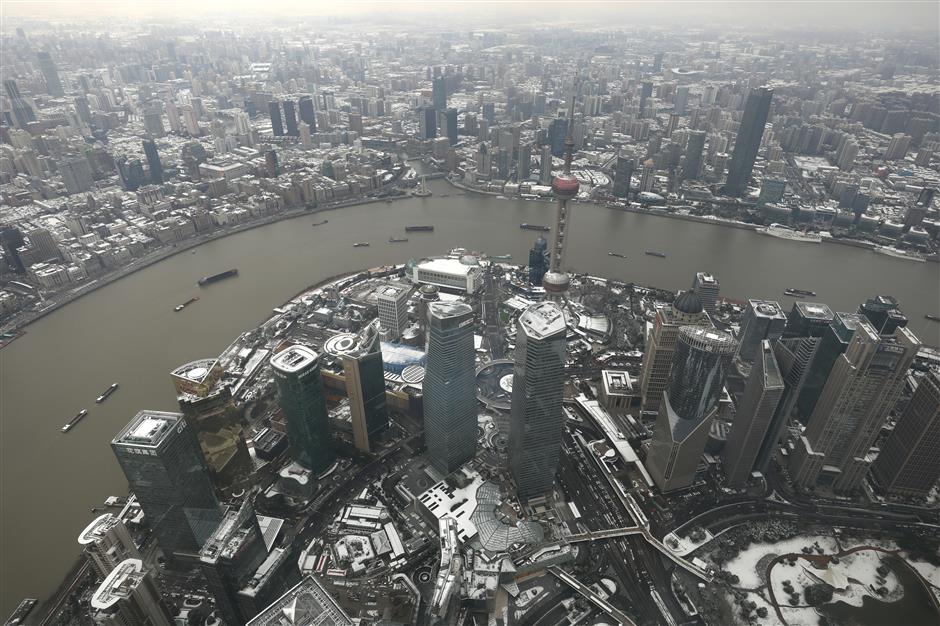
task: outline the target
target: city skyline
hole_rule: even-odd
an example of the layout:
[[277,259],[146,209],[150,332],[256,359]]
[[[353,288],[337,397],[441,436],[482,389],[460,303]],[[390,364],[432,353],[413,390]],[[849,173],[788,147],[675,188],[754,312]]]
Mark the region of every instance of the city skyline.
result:
[[721,625],[933,623],[940,615],[924,591],[936,576],[940,509],[940,279],[940,79],[938,6],[911,2],[360,2],[48,3],[1,0],[0,65],[0,390],[0,614],[17,623],[293,624],[336,623],[436,625],[586,623]]

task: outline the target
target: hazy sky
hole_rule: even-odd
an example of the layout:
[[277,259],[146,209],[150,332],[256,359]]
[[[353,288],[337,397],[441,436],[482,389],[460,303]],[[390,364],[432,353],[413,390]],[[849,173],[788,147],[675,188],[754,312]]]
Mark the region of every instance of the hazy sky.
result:
[[56,20],[71,20],[83,18],[205,18],[215,16],[222,22],[235,18],[261,15],[280,18],[346,15],[376,26],[400,20],[425,21],[437,28],[464,30],[476,24],[497,23],[504,26],[528,25],[561,20],[591,22],[617,27],[639,24],[722,24],[787,28],[806,25],[830,29],[899,29],[938,30],[940,21],[940,2],[936,0],[901,0],[893,2],[856,0],[787,0],[767,1],[729,0],[718,2],[707,0],[621,0],[572,2],[568,0],[369,0],[0,0],[0,18],[32,18]]

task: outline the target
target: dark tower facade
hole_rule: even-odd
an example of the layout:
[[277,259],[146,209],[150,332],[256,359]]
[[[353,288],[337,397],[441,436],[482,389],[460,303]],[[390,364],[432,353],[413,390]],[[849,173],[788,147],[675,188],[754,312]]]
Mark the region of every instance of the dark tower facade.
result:
[[195,432],[187,423],[182,414],[156,411],[140,411],[111,442],[112,449],[153,530],[160,548],[169,556],[176,552],[196,554],[221,520],[222,514]]
[[284,118],[286,125],[286,134],[290,136],[298,136],[299,134],[297,120],[293,101],[289,100],[285,100],[283,103],[284,114]]
[[150,175],[150,179],[153,184],[161,184],[163,181],[163,168],[155,142],[152,138],[143,140],[143,148],[148,164]]
[[37,53],[37,58],[40,70],[45,80],[49,94],[55,97],[60,97],[64,95],[64,90],[55,64],[48,52],[43,51]]
[[300,345],[294,345],[276,354],[271,360],[278,389],[280,405],[286,419],[291,456],[298,464],[315,473],[323,472],[335,459],[330,433],[329,422],[321,373],[319,368],[318,355],[310,348]]
[[277,101],[272,101],[268,103],[273,135],[276,136],[284,136],[284,130],[280,108],[280,103]]
[[745,104],[745,108],[731,157],[728,176],[724,189],[725,194],[739,196],[743,194],[751,177],[755,160],[758,152],[766,123],[768,119],[773,93],[772,88],[761,87],[750,90]]
[[310,96],[302,96],[299,100],[298,106],[299,110],[299,116],[301,121],[309,125],[312,133],[316,131],[316,119],[314,103]]
[[423,382],[425,438],[430,462],[442,473],[451,473],[475,455],[477,432],[477,409],[473,331],[473,311],[469,305],[462,303],[431,302],[428,306],[428,333],[426,374]]

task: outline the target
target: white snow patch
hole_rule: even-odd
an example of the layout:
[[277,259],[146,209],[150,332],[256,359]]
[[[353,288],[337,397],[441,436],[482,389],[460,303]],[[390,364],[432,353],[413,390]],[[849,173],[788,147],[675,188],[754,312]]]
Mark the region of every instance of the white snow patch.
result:
[[835,540],[831,537],[814,535],[810,536],[799,536],[774,543],[753,543],[721,568],[738,576],[740,580],[737,586],[748,588],[757,588],[763,584],[763,572],[758,572],[757,565],[761,558],[768,554],[782,555],[788,553],[800,553],[803,547],[812,546],[817,542],[825,554],[837,553],[838,549]]

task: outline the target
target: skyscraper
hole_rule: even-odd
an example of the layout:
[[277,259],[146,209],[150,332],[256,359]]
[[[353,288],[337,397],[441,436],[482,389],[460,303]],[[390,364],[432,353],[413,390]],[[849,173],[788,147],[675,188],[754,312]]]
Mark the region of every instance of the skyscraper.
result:
[[692,487],[705,446],[736,346],[735,340],[726,333],[697,326],[684,326],[679,329],[668,386],[663,392],[655,429],[646,458],[646,467],[657,486],[665,492]]
[[92,566],[101,579],[105,578],[123,561],[130,558],[141,558],[135,543],[124,523],[117,516],[107,513],[98,517],[87,526],[78,537],[78,541]]
[[187,133],[192,137],[199,137],[201,134],[201,130],[198,123],[198,117],[194,108],[190,103],[181,107],[183,122]]
[[428,333],[426,374],[423,382],[425,438],[430,462],[442,473],[451,473],[475,455],[477,432],[477,409],[473,329],[473,310],[469,305],[462,303],[431,302],[428,306]]
[[350,405],[354,444],[359,451],[370,452],[372,437],[388,427],[388,417],[383,363],[379,335],[379,321],[375,320],[361,331],[356,339],[356,344],[342,355],[347,395]]
[[144,127],[147,133],[155,137],[161,137],[165,135],[165,131],[162,120],[162,110],[159,102],[149,105],[144,111]]
[[94,175],[90,164],[84,155],[75,155],[66,156],[61,160],[57,162],[57,168],[62,177],[63,182],[69,194],[75,194],[90,190],[94,185]]
[[774,340],[779,339],[783,334],[787,319],[779,303],[773,301],[753,300],[749,300],[741,321],[740,358],[746,361],[753,361],[758,355],[760,344],[763,339]]
[[899,307],[898,300],[891,296],[876,296],[868,299],[860,305],[857,312],[865,317],[879,333],[889,335],[893,334],[896,328],[907,326],[908,320]]
[[692,284],[692,291],[700,297],[704,311],[713,316],[715,315],[718,296],[720,292],[720,282],[712,275],[705,272],[697,272]]
[[150,175],[150,179],[153,184],[162,184],[163,180],[163,169],[155,141],[151,138],[143,140],[143,148],[148,163],[148,167]]
[[513,378],[509,441],[509,465],[517,487],[517,494],[522,501],[549,492],[552,488],[558,463],[564,424],[562,408],[567,327],[562,309],[555,302],[545,301],[531,306],[522,313],[518,319]]
[[434,110],[440,112],[444,112],[447,108],[447,91],[446,78],[442,76],[433,79],[432,84],[432,102]]
[[230,507],[219,524],[200,551],[199,556],[200,565],[209,591],[214,598],[217,612],[227,624],[244,624],[255,615],[247,615],[240,605],[238,593],[246,584],[267,556],[267,549],[249,494],[238,508]]
[[419,110],[419,138],[423,140],[426,139],[434,139],[437,135],[437,113],[433,107],[425,107]]
[[804,425],[808,425],[813,412],[835,362],[846,350],[859,323],[864,317],[859,315],[848,313],[836,313],[831,324],[823,331],[818,348],[809,367],[808,373],[797,401],[797,414],[799,419]]
[[613,195],[622,198],[628,197],[631,189],[631,179],[636,166],[635,160],[622,155],[618,155],[615,163],[613,187]]
[[552,169],[552,145],[546,144],[540,148],[540,164],[539,183],[543,185],[551,185]]
[[940,375],[934,370],[919,379],[917,388],[906,409],[898,420],[893,432],[886,441],[872,467],[872,478],[879,488],[889,493],[913,497],[922,497],[928,494],[940,478]]
[[26,100],[20,93],[15,80],[11,79],[5,79],[4,84],[16,124],[22,129],[25,129],[30,122],[36,121],[36,115],[32,108]]
[[379,287],[376,291],[376,303],[382,332],[388,341],[397,341],[401,336],[408,322],[408,304],[411,288],[405,283],[394,283],[390,282]]
[[298,105],[299,111],[299,116],[301,121],[309,125],[311,132],[316,132],[316,117],[314,103],[310,96],[305,95],[300,97]]
[[529,271],[529,282],[533,285],[541,285],[543,278],[548,266],[547,253],[548,244],[544,237],[538,236],[529,252],[529,259],[528,263]]
[[691,131],[688,136],[685,158],[682,168],[682,175],[684,179],[691,180],[697,180],[701,174],[702,164],[706,135],[705,131]]
[[283,101],[284,118],[286,126],[286,134],[290,136],[298,136],[299,134],[294,106],[294,102],[290,100]]
[[838,492],[854,492],[859,488],[871,464],[870,449],[903,389],[909,367],[921,343],[907,328],[897,328],[893,335],[882,335],[866,320],[860,319],[844,355],[840,355],[833,366],[806,429],[790,459],[790,471],[794,484],[804,488],[825,485]]
[[174,622],[172,616],[164,602],[151,574],[140,559],[132,558],[123,561],[105,578],[91,597],[90,606],[93,623],[104,626],[131,624],[150,626],[171,626]]
[[762,340],[736,413],[728,439],[722,451],[722,459],[727,485],[736,487],[746,484],[751,473],[754,469],[756,459],[770,428],[771,423],[784,390],[784,381],[776,359],[771,341]]
[[38,64],[41,72],[45,80],[47,88],[49,94],[55,97],[60,97],[64,95],[64,90],[60,80],[57,68],[49,53],[45,51],[39,51],[37,55]]
[[734,196],[739,196],[743,194],[751,177],[754,164],[768,118],[773,94],[773,89],[767,87],[751,88],[746,101],[740,126],[735,142],[729,167],[729,171],[723,193]]
[[4,251],[7,264],[12,272],[22,274],[26,272],[25,266],[19,254],[18,249],[24,245],[25,241],[20,230],[14,227],[0,229],[0,243]]
[[787,321],[783,337],[803,337],[822,338],[834,318],[834,314],[826,304],[796,301],[787,316]]
[[292,345],[270,359],[278,388],[280,405],[286,419],[291,456],[296,463],[315,473],[323,472],[335,459],[330,433],[329,419],[317,353],[304,345]]
[[195,433],[181,414],[146,410],[138,413],[111,442],[111,446],[152,528],[159,546],[169,558],[176,552],[195,554],[222,518],[219,506]]
[[556,118],[551,120],[548,131],[548,137],[552,156],[560,158],[564,156],[565,148],[565,142],[568,132],[569,120],[566,118]]
[[672,305],[663,306],[658,308],[652,329],[648,337],[643,362],[641,383],[642,407],[643,412],[658,412],[662,399],[662,394],[667,384],[671,372],[675,347],[680,328],[691,325],[711,328],[712,324],[704,310],[701,298],[689,290],[678,295]]
[[270,117],[272,128],[272,132],[274,136],[284,136],[284,129],[280,109],[280,101],[270,101],[268,104]]
[[444,116],[446,128],[446,135],[450,144],[452,146],[458,143],[458,110],[455,108],[447,108]]

